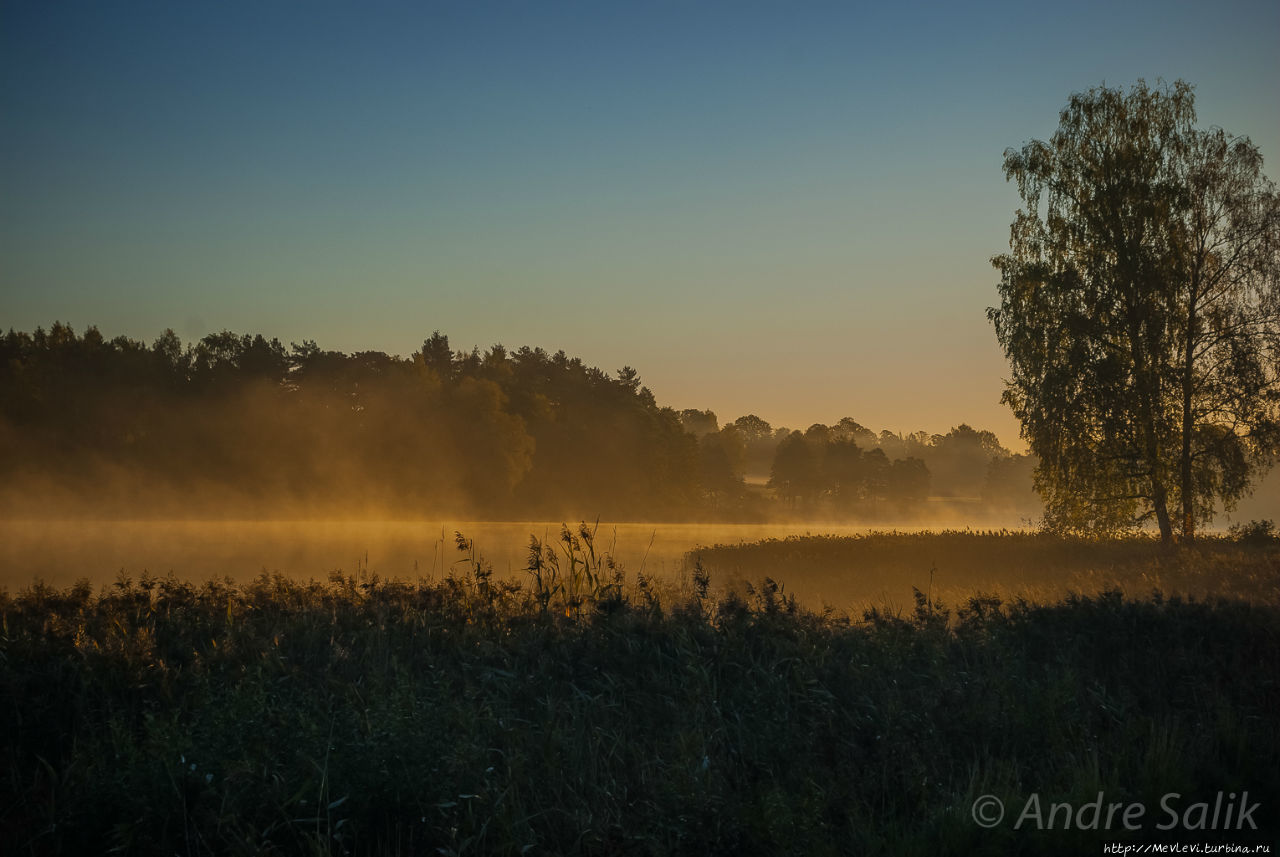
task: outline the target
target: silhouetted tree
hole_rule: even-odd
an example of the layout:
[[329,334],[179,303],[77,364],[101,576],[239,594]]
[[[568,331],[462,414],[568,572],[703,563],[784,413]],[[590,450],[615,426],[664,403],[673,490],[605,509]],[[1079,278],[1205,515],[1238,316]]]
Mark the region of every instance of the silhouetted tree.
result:
[[832,442],[826,450],[825,461],[827,481],[831,486],[836,505],[843,510],[848,511],[855,507],[865,496],[865,488],[862,465],[863,451],[854,439],[852,432],[850,437],[845,437]]
[[878,448],[868,451],[861,456],[859,463],[859,480],[861,484],[864,497],[874,509],[876,504],[887,496],[890,479],[890,472],[893,464],[882,448]]
[[744,445],[743,469],[748,473],[761,474],[769,472],[777,447],[785,434],[779,435],[768,422],[753,414],[738,417],[732,424],[739,433]]
[[453,377],[454,363],[454,356],[451,349],[448,336],[443,335],[437,330],[424,342],[420,354],[423,365],[434,372],[443,380],[448,380]]
[[717,433],[719,428],[716,414],[710,410],[684,409],[679,414],[681,423],[686,431],[700,438],[704,435]]
[[878,447],[889,460],[905,457],[907,453],[907,441],[902,435],[886,430],[881,431],[878,440]]
[[1005,176],[1016,181],[1027,210],[1018,212],[1011,231],[1011,252],[992,259],[1001,272],[1001,306],[988,312],[1013,371],[1003,397],[1023,424],[1023,435],[1039,459],[1036,484],[1046,500],[1048,521],[1067,528],[1115,528],[1155,518],[1164,542],[1174,538],[1173,510],[1181,509],[1182,536],[1190,540],[1197,524],[1211,520],[1215,499],[1230,509],[1280,447],[1280,196],[1261,172],[1261,154],[1248,139],[1196,128],[1192,88],[1181,81],[1170,88],[1151,89],[1141,82],[1128,92],[1100,87],[1071,97],[1054,137],[1005,152]]
[[975,497],[980,495],[990,461],[994,458],[1009,455],[1009,451],[1002,446],[993,432],[973,428],[966,424],[961,424],[944,435],[934,435],[927,446],[919,446],[913,451],[925,459],[932,474],[934,490],[940,494],[963,497]]
[[913,457],[893,461],[887,474],[886,497],[902,508],[909,508],[924,502],[930,493],[931,473],[923,460]]
[[729,424],[719,430],[720,444],[735,474],[741,475],[746,455],[746,445],[742,437],[741,431],[733,424]]
[[988,464],[981,495],[983,502],[990,507],[998,509],[1013,509],[1029,514],[1042,512],[1040,500],[1034,489],[1034,473],[1036,462],[1033,456],[1016,454],[993,457]]
[[802,500],[813,495],[818,476],[812,449],[801,433],[797,431],[791,433],[778,445],[773,463],[769,485],[784,501],[794,506],[798,500]]
[[711,433],[702,435],[698,440],[699,483],[714,508],[719,508],[739,497],[743,490],[743,480],[736,474],[720,433]]
[[750,445],[764,441],[771,441],[773,437],[773,429],[768,422],[753,414],[749,414],[736,419],[733,424],[740,433],[745,443]]
[[870,448],[876,445],[877,438],[875,433],[849,417],[843,417],[832,429],[834,437],[850,440],[862,448]]

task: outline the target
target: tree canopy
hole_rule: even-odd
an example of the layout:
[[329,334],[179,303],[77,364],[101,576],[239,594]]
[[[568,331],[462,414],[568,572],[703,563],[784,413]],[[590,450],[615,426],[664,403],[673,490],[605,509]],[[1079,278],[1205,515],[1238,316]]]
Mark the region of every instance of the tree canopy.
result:
[[1152,88],[1141,82],[1128,91],[1099,87],[1071,97],[1053,137],[1005,152],[1004,169],[1025,203],[1011,226],[1010,251],[991,260],[1001,273],[1000,306],[988,311],[1013,372],[1004,393],[1039,464],[1035,483],[1045,499],[1048,523],[1068,529],[1110,530],[1134,526],[1154,518],[1165,541],[1172,541],[1176,517],[1186,540],[1211,519],[1217,504],[1229,510],[1275,457],[1280,441],[1280,205],[1275,186],[1262,174],[1262,156],[1248,138],[1197,128],[1192,87],[1183,82]]
[[454,518],[760,520],[775,512],[833,519],[925,514],[930,496],[1007,511],[1018,503],[1016,483],[1030,487],[1025,471],[1008,470],[998,485],[991,469],[1008,454],[991,433],[960,425],[945,435],[876,433],[849,418],[796,433],[749,414],[722,425],[711,410],[662,408],[632,368],[610,375],[563,353],[528,347],[454,351],[447,336],[435,332],[408,358],[368,350],[349,354],[324,349],[311,339],[286,346],[274,337],[222,331],[188,344],[167,330],[151,344],[55,322],[50,328],[0,335],[0,512],[30,516],[57,514],[105,516],[445,516]]
[[44,504],[97,515],[324,514],[611,516],[634,517],[696,513],[713,491],[716,507],[733,509],[722,477],[712,488],[698,484],[698,446],[671,409],[659,407],[632,369],[613,377],[564,354],[533,348],[453,351],[446,336],[435,333],[408,359],[371,351],[350,354],[324,350],[310,340],[287,348],[274,338],[228,332],[210,334],[186,347],[168,330],[150,346],[124,337],[107,340],[92,326],[80,337],[70,326],[56,322],[51,328],[0,337],[0,508],[30,514]]

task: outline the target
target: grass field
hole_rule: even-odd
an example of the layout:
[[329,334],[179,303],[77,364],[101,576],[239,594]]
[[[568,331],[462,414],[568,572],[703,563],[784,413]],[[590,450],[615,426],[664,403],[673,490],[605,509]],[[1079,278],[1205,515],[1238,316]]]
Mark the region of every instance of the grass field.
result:
[[738,585],[768,576],[787,582],[787,590],[816,610],[826,605],[860,614],[866,608],[911,609],[913,587],[945,603],[960,603],[978,593],[1045,604],[1057,603],[1070,595],[1120,592],[1131,598],[1149,598],[1153,592],[1205,599],[1226,598],[1280,607],[1280,545],[1264,538],[1253,544],[1223,537],[1205,538],[1176,550],[1162,550],[1155,540],[1141,537],[1113,540],[1071,538],[1032,532],[953,530],[938,532],[887,532],[834,536],[795,536],[743,545],[718,545],[695,550],[695,556],[717,580]]
[[[33,588],[0,597],[0,841],[11,854],[917,854],[1100,853],[1103,842],[1277,842],[1280,797],[1280,611],[1275,586],[1280,551],[1221,542],[1170,555],[1148,542],[1069,544],[1032,536],[954,534],[781,542],[710,551],[684,580],[664,583],[621,571],[597,552],[588,532],[564,533],[564,540],[534,550],[523,580],[499,581],[466,544],[467,572],[439,582],[408,582],[339,574],[307,584],[268,574],[248,585],[142,578],[105,587]],[[764,571],[854,552],[869,575],[918,566],[913,545],[931,556],[941,574],[966,562],[1013,575],[1032,567],[1046,586],[1084,565],[1132,586],[1059,597],[1061,583],[1037,604],[956,592],[943,607],[926,590],[899,611],[874,607],[858,615],[806,610]],[[1138,830],[1012,829],[1028,798],[1081,805],[1101,795],[1109,802],[1141,803],[1148,812]],[[1259,831],[1198,830],[1187,824],[1159,831],[1161,799],[1176,792],[1178,808],[1247,790]],[[1003,800],[1007,818],[990,830],[975,823],[970,807],[984,794]],[[720,579],[732,556],[736,580]]]

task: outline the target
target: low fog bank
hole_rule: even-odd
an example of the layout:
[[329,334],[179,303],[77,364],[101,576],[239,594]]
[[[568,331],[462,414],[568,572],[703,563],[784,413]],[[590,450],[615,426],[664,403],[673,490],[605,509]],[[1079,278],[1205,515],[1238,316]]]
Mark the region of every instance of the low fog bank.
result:
[[[265,572],[305,580],[324,580],[333,572],[408,580],[438,580],[450,574],[462,574],[474,558],[489,565],[500,578],[523,578],[532,537],[563,551],[559,540],[565,524],[561,521],[482,522],[472,521],[99,521],[69,520],[65,521],[0,521],[0,588],[16,592],[38,580],[62,588],[85,578],[96,587],[112,585],[121,574],[137,580],[145,573],[157,578],[171,573],[185,580],[204,581],[226,577],[247,582]],[[612,523],[592,521],[584,525],[594,531],[596,549],[613,557],[631,580],[639,572],[673,582],[690,573],[690,552],[712,545],[743,545],[803,532],[846,536],[869,532],[870,527],[846,524],[765,524]],[[472,543],[472,551],[458,551],[455,536],[460,533]],[[574,533],[583,523],[568,522]]]
[[[908,613],[914,608],[913,589],[955,607],[977,594],[1055,603],[1071,593],[1094,594],[1117,589],[1139,599],[1156,592],[1200,598],[1231,597],[1273,603],[1280,588],[1280,543],[1264,540],[1203,539],[1191,549],[1166,553],[1151,536],[1117,540],[1073,539],[1031,530],[915,528],[908,522],[890,522],[883,527],[843,524],[772,524],[604,523],[432,521],[403,522],[335,521],[98,521],[0,522],[0,591],[20,592],[38,581],[62,589],[85,579],[95,590],[169,576],[196,583],[228,579],[245,584],[265,574],[325,582],[335,571],[363,582],[375,579],[438,582],[449,576],[465,578],[478,562],[502,579],[533,583],[527,572],[531,539],[536,539],[568,568],[571,545],[562,539],[588,529],[596,556],[613,558],[628,587],[644,578],[678,589],[690,586],[698,563],[710,576],[713,588],[749,598],[770,580],[811,610],[831,607],[857,615],[868,607]],[[458,550],[458,534],[467,540],[467,550]]]

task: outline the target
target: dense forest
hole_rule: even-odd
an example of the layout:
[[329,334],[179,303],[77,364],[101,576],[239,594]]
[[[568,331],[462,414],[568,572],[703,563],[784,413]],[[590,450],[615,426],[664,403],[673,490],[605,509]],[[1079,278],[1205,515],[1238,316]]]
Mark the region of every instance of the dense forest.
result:
[[850,418],[793,432],[750,414],[722,425],[713,412],[662,407],[630,366],[610,375],[564,353],[532,348],[455,351],[438,331],[407,359],[371,350],[352,354],[324,350],[311,340],[288,346],[260,335],[219,332],[185,345],[169,330],[151,344],[57,323],[31,333],[11,331],[0,339],[0,506],[8,516],[63,514],[104,516],[227,516],[372,515],[407,518],[429,515],[494,519],[561,518],[757,520],[776,515],[853,520],[924,514],[945,498],[965,507],[1026,516],[1038,512],[1031,484],[1032,460],[1004,449],[992,433],[961,425],[945,435],[875,433]]

